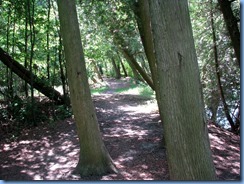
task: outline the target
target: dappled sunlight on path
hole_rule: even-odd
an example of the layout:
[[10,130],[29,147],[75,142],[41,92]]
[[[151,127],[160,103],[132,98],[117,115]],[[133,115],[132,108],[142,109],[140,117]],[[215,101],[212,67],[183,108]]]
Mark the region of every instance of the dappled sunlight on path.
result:
[[[153,99],[135,94],[127,94],[129,93],[119,94],[115,93],[115,89],[120,85],[113,81],[112,88],[106,92],[93,96],[94,105],[96,110],[99,124],[103,141],[114,162],[119,172],[100,176],[81,177],[71,174],[78,162],[79,152],[79,145],[74,120],[71,118],[65,120],[36,127],[32,129],[23,131],[21,135],[15,141],[0,140],[0,179],[5,180],[168,180],[169,176],[165,150],[162,145],[162,128],[155,99]],[[220,180],[240,179],[240,137],[234,135],[211,124],[209,124],[209,131],[211,144],[216,172]],[[123,83],[124,87],[127,84]]]
[[[68,173],[69,175],[72,167],[73,169],[77,163],[78,152],[79,152],[77,136],[74,130],[73,122],[68,120],[61,125],[66,127],[65,132],[61,132],[47,129],[49,128],[41,127],[37,128],[32,131],[27,131],[21,136],[21,140],[9,143],[2,144],[1,155],[5,155],[5,160],[1,166],[0,170],[1,174],[1,179],[22,180],[42,180],[65,179]],[[3,177],[10,174],[8,173],[12,173],[10,178]]]
[[226,131],[224,131],[219,127],[218,127],[212,123],[208,125],[209,129],[209,135],[211,143],[211,148],[213,153],[214,163],[216,168],[216,172],[218,176],[221,180],[223,179],[227,179],[231,180],[240,179],[240,137],[230,132]]
[[[6,160],[1,163],[0,174],[1,179],[8,180],[94,180],[163,180],[168,179],[167,165],[164,150],[159,145],[162,133],[157,112],[157,107],[148,99],[143,98],[137,95],[121,95],[106,93],[94,96],[93,98],[97,113],[99,124],[104,142],[119,172],[118,174],[110,174],[99,177],[88,177],[82,178],[72,173],[78,161],[79,149],[75,125],[73,119],[68,119],[65,121],[58,122],[54,125],[48,126],[37,127],[31,130],[26,130],[16,141],[7,143],[1,143],[1,151],[0,160]],[[154,106],[152,109],[150,106]]]

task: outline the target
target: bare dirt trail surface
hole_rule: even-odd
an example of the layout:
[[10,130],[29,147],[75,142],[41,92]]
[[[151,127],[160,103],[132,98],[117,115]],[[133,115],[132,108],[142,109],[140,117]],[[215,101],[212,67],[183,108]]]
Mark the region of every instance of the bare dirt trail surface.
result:
[[[102,176],[81,177],[71,174],[78,161],[79,147],[74,120],[70,118],[51,125],[43,126],[39,126],[30,130],[24,130],[17,140],[13,141],[8,141],[5,139],[0,140],[0,179],[3,180],[168,180],[169,178],[165,149],[160,146],[160,142],[162,133],[162,128],[159,122],[159,116],[156,104],[152,99],[135,94],[117,94],[116,89],[130,86],[130,82],[123,80],[106,79],[108,86],[108,90],[100,94],[93,96],[94,103],[96,110],[102,136],[105,144],[115,164],[119,171],[117,174],[109,174]],[[240,179],[240,137],[232,134],[210,123],[209,130],[216,172],[220,180],[236,180]]]

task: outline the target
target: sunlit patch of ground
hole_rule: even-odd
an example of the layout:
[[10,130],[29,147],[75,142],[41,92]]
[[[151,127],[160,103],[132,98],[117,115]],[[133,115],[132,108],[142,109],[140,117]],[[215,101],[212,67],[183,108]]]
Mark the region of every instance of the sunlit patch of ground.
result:
[[[78,162],[79,148],[77,135],[74,120],[70,118],[50,126],[41,126],[28,130],[23,131],[21,136],[17,140],[8,142],[5,140],[0,140],[0,179],[7,180],[168,180],[169,176],[165,152],[165,149],[161,146],[162,128],[159,122],[159,117],[156,103],[151,99],[143,97],[137,94],[118,94],[114,93],[114,89],[120,85],[113,81],[112,90],[98,95],[93,96],[95,106],[103,140],[119,172],[102,176],[82,177],[71,174]],[[210,124],[209,128],[211,143],[216,170],[218,177],[222,180],[235,179],[240,179],[240,138],[226,131],[220,129]]]

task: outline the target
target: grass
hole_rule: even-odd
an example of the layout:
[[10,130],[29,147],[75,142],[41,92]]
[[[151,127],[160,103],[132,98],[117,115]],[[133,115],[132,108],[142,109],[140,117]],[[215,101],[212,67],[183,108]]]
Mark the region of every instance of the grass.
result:
[[155,93],[150,87],[143,84],[137,84],[139,85],[133,84],[129,87],[124,88],[120,88],[114,91],[117,93],[122,94],[131,94],[138,95],[142,96],[146,98],[153,98],[155,97]]
[[107,89],[108,91],[108,87],[104,86],[105,87],[95,88],[91,88],[91,94],[93,95],[100,94],[106,91]]

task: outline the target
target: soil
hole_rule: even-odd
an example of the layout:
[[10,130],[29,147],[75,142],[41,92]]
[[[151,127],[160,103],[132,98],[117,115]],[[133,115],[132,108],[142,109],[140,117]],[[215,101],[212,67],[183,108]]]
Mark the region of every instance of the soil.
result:
[[[156,103],[153,99],[136,94],[116,93],[116,89],[130,86],[131,83],[126,79],[124,80],[106,79],[108,90],[100,94],[93,96],[94,103],[96,110],[102,137],[106,147],[112,158],[115,165],[119,172],[101,176],[81,177],[72,173],[78,161],[79,150],[78,139],[74,119],[70,118],[53,123],[48,123],[44,126],[40,126],[30,129],[25,129],[17,139],[11,141],[6,138],[0,140],[0,179],[3,180],[101,180],[169,180],[169,174],[166,157],[165,148],[161,144],[162,129]],[[208,124],[212,152],[217,175],[220,180],[240,180],[240,136],[233,134],[228,131],[221,128],[212,123]]]

